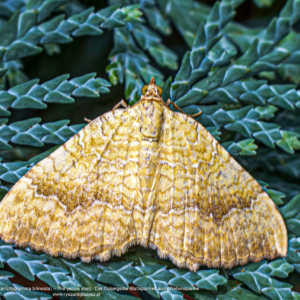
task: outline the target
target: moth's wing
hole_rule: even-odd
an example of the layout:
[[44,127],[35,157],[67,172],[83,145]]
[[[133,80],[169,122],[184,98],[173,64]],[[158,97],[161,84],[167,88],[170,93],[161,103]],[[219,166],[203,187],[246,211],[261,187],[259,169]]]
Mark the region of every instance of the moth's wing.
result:
[[203,126],[188,116],[165,109],[164,129],[161,138],[161,159],[160,184],[157,188],[157,208],[150,237],[150,245],[157,247],[161,256],[171,258],[177,265],[195,270],[201,265],[206,265],[210,267],[231,267],[235,265],[265,259],[273,259],[278,256],[285,256],[287,252],[287,231],[282,217],[274,204],[267,194],[261,187],[224,149]]
[[[137,143],[127,143],[130,139],[135,138],[139,127],[129,110],[115,110],[99,117],[87,125],[77,134],[50,155],[35,166],[22,178],[17,182],[3,200],[0,206],[0,235],[3,240],[22,246],[28,245],[37,250],[41,250],[52,255],[62,254],[66,257],[75,257],[80,255],[84,261],[89,261],[94,257],[104,261],[114,254],[120,255],[136,238],[136,232],[132,218],[133,200],[137,166],[135,162],[138,148]],[[134,161],[127,163],[128,158]]]

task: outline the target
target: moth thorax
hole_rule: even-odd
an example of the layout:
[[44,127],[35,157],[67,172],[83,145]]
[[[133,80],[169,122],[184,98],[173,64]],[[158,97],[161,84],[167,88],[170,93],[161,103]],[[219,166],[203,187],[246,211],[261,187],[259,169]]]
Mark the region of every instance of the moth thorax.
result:
[[163,121],[163,106],[161,103],[154,101],[146,101],[141,103],[141,123],[140,121],[141,127],[141,132],[145,138],[158,139],[160,135],[162,123]]

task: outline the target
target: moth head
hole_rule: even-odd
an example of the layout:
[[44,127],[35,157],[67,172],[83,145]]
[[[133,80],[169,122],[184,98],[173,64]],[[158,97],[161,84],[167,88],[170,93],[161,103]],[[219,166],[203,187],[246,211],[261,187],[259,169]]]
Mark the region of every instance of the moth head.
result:
[[142,95],[148,96],[161,97],[163,91],[161,87],[156,85],[156,83],[154,78],[153,76],[148,85],[144,85],[141,91],[142,93]]

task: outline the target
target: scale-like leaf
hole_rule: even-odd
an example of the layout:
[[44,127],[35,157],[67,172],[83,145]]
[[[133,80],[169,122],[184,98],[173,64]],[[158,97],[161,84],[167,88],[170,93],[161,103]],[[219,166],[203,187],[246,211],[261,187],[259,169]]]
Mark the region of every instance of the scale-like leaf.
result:
[[95,98],[100,97],[100,93],[104,94],[109,92],[110,83],[102,78],[95,78],[96,73],[90,73],[73,79],[68,81],[69,76],[68,74],[59,76],[40,85],[38,84],[38,80],[31,80],[21,84],[17,85],[6,91],[4,90],[0,91],[0,116],[9,116],[11,111],[7,110],[11,107],[15,109],[43,109],[47,108],[46,103],[57,103],[64,104],[71,103],[75,101],[71,96],[88,97]]
[[[27,120],[15,122],[9,125],[4,125],[0,126],[0,141],[2,142],[2,146],[0,143],[0,149],[9,149],[12,147],[7,143],[10,141],[16,144],[23,145],[27,145],[35,147],[42,147],[46,143],[56,144],[60,144],[64,142],[71,137],[86,125],[83,124],[68,126],[69,120],[63,120],[55,122],[47,123],[42,125],[38,124],[41,120],[40,118],[33,118]],[[21,176],[20,174],[17,175]]]
[[227,280],[226,278],[218,274],[220,270],[213,270],[215,269],[207,270],[201,270],[195,273],[180,269],[173,269],[169,271],[173,273],[177,276],[169,281],[170,285],[188,288],[198,287],[202,289],[211,290],[217,290],[218,285],[226,284]]
[[151,295],[156,298],[159,298],[160,293],[167,290],[169,280],[175,276],[174,274],[166,270],[166,266],[160,265],[156,265],[152,266],[137,266],[136,269],[141,272],[143,276],[138,278],[133,281],[133,284],[140,287],[145,287],[147,292]]
[[242,282],[248,286],[252,290],[257,293],[263,293],[268,296],[269,292],[268,287],[280,294],[281,285],[283,283],[270,277],[272,276],[282,278],[286,278],[290,272],[294,270],[293,266],[286,262],[285,260],[280,259],[272,262],[268,264],[264,261],[257,263],[251,263],[244,267],[238,267],[236,270],[239,272],[235,272],[235,268],[230,272],[234,278]]
[[135,267],[132,267],[132,263],[124,262],[108,262],[110,263],[101,264],[100,266],[103,270],[103,272],[98,275],[97,280],[98,281],[107,284],[111,284],[115,286],[127,288],[129,288],[129,284],[133,282],[134,280],[142,275],[142,273],[138,271]]
[[[103,31],[99,28],[112,28],[126,25],[127,20],[131,22],[140,22],[139,18],[141,13],[137,11],[138,6],[133,5],[121,9],[117,6],[111,6],[94,13],[92,7],[86,10],[65,20],[63,15],[59,15],[37,26],[36,22],[45,18],[46,14],[34,9],[26,11],[22,13],[16,12],[7,23],[4,27],[0,29],[0,41],[6,41],[3,43],[0,42],[0,49],[3,49],[3,55],[0,51],[0,61],[8,61],[31,55],[34,55],[41,52],[42,48],[37,46],[39,42],[40,44],[56,43],[67,43],[72,41],[71,35],[75,36],[90,35],[100,35]],[[29,23],[27,22],[25,27],[20,25],[23,19],[27,18],[28,14],[36,14],[36,21]],[[54,1],[56,6],[60,5],[61,1]]]

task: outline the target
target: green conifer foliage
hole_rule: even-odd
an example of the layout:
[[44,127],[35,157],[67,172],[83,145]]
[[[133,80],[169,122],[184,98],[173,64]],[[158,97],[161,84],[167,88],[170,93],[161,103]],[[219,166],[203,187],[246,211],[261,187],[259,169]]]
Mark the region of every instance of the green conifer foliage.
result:
[[[77,292],[87,292],[84,299],[162,299],[166,300],[195,299],[235,300],[300,299],[300,92],[298,88],[300,81],[300,0],[280,1],[282,9],[276,10],[274,0],[233,0],[211,1],[213,6],[194,0],[111,0],[96,9],[89,5],[89,1],[65,0],[0,0],[0,157],[0,199],[31,168],[80,130],[86,124],[81,116],[81,122],[73,122],[73,111],[85,107],[87,116],[95,107],[107,104],[102,113],[124,97],[131,105],[139,101],[141,88],[153,75],[162,87],[164,102],[169,98],[188,114],[203,112],[197,119],[247,171],[255,177],[277,206],[286,223],[289,241],[288,257],[240,266],[229,270],[200,268],[196,273],[177,268],[168,260],[159,259],[154,251],[135,246],[121,257],[115,257],[104,263],[94,262],[87,264],[79,261],[47,256],[29,249],[18,248],[0,241],[0,296],[8,300],[66,298],[79,299]],[[89,36],[100,41],[102,48],[109,48],[105,56],[98,59],[105,62],[101,67],[101,78],[95,73],[96,65],[87,65],[84,73],[58,74],[41,78],[32,71],[41,52],[50,59],[58,59],[65,51],[64,44],[87,43]],[[259,13],[242,24],[238,20],[241,5]],[[50,290],[31,290],[29,282],[33,287],[41,284]],[[261,8],[270,12],[266,18],[260,18]],[[81,70],[78,62],[84,62],[77,57],[73,64]],[[181,47],[171,40],[181,38]],[[111,44],[105,39],[110,35],[114,37]],[[111,99],[117,94],[124,95],[117,99]],[[141,290],[132,291],[134,287]]]

